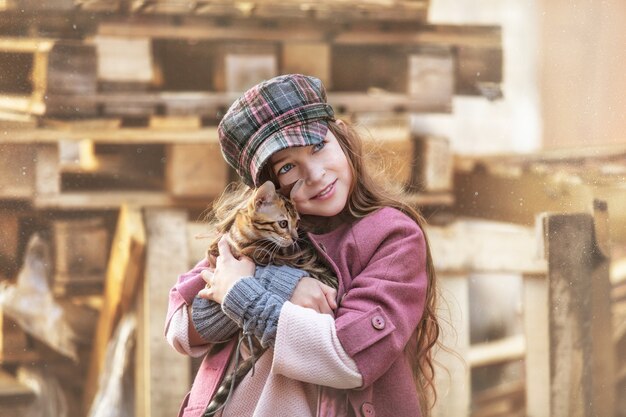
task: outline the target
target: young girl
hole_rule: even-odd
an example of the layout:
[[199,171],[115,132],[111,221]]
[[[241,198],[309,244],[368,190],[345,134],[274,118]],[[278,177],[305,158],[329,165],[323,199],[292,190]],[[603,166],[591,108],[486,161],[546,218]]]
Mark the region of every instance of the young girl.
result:
[[435,399],[432,348],[438,339],[439,327],[435,313],[436,283],[429,248],[423,230],[424,220],[413,208],[398,201],[373,181],[365,170],[360,139],[348,124],[335,118],[320,80],[313,77],[295,74],[276,77],[252,88],[230,107],[218,128],[223,155],[248,186],[255,188],[269,180],[282,190],[289,191],[310,241],[338,276],[338,290],[307,277],[302,271],[287,267],[268,267],[260,271],[248,257],[234,258],[225,239],[219,240],[219,255],[214,261],[202,260],[194,269],[180,276],[170,293],[170,303],[166,326],[166,338],[178,351],[194,356],[206,355],[181,409],[180,416],[202,416],[224,376],[228,374],[244,349],[235,336],[240,328],[260,340],[267,349],[214,415],[228,416],[365,416],[413,417],[427,414]]

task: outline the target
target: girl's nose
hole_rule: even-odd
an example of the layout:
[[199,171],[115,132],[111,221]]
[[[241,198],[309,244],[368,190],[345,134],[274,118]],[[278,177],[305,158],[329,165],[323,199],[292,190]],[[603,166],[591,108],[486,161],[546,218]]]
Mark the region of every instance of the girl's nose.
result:
[[314,184],[319,181],[323,178],[326,172],[324,168],[319,165],[315,164],[310,166],[309,166],[307,170],[307,177],[306,181],[307,185]]

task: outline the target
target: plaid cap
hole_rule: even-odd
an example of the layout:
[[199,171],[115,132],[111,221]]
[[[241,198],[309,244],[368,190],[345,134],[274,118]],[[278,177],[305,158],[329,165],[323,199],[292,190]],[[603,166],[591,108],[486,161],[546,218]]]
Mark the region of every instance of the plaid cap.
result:
[[236,170],[244,182],[251,187],[258,186],[259,175],[263,167],[274,153],[289,147],[314,145],[324,141],[328,128],[328,120],[334,119],[334,112],[331,106],[326,103],[326,92],[320,80],[314,77],[297,74],[288,74],[279,76],[263,82],[251,88],[241,97],[233,103],[218,125],[218,132],[222,153],[227,162]]

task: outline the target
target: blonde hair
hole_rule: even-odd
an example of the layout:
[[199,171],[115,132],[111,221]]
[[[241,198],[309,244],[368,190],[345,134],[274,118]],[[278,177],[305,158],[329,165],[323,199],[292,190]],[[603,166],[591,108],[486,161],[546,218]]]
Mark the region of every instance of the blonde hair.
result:
[[[436,313],[438,294],[436,275],[426,234],[424,228],[426,222],[422,215],[413,207],[401,201],[398,196],[391,193],[369,174],[366,166],[361,138],[352,126],[344,122],[329,121],[329,128],[336,138],[347,158],[354,180],[351,187],[345,212],[353,218],[361,218],[383,207],[394,207],[406,214],[414,220],[422,230],[426,244],[426,267],[428,278],[428,283],[425,306],[422,318],[413,336],[414,343],[407,344],[407,346],[416,346],[416,351],[406,352],[413,366],[413,375],[420,400],[423,415],[428,415],[436,400],[435,377],[434,362],[432,349],[439,341],[440,327]],[[279,187],[277,179],[268,163],[261,173],[261,184],[264,180],[271,179]],[[302,224],[305,228],[309,223],[306,216],[302,216]]]

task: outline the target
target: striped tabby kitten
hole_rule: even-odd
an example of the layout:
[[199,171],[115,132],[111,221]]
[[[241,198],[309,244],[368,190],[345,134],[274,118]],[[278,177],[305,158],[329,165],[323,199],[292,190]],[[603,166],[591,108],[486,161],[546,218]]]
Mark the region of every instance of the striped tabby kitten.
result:
[[[208,251],[208,256],[217,256],[219,236],[226,235],[233,255],[238,258],[242,255],[251,257],[257,265],[288,265],[305,271],[313,278],[336,289],[338,285],[337,278],[330,268],[326,266],[304,233],[298,232],[299,216],[291,200],[278,192],[272,182],[268,181],[255,190],[250,189],[243,193],[233,193],[217,202],[214,207],[215,221],[217,236],[210,245]],[[212,416],[224,405],[229,395],[252,367],[254,363],[266,350],[255,337],[251,337],[252,343],[250,357],[238,364],[233,372],[225,377],[205,411],[204,416]]]

